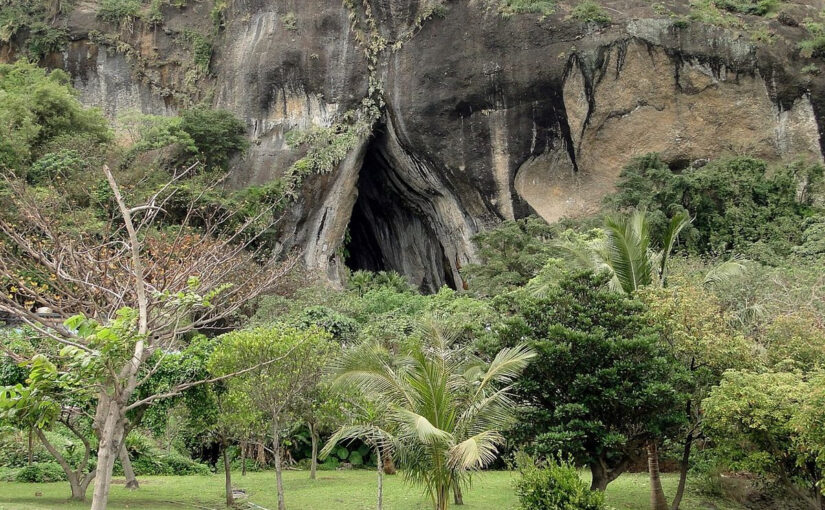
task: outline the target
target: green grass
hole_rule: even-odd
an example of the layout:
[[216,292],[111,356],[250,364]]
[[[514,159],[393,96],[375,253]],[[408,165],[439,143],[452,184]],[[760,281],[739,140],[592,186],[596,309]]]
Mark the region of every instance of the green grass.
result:
[[[306,471],[290,471],[285,473],[285,498],[289,510],[318,510],[332,508],[339,510],[366,510],[375,508],[376,489],[374,471],[359,470],[355,471],[323,471],[318,473],[319,479],[311,482]],[[223,478],[219,475],[177,477],[140,477],[142,488],[134,492],[124,489],[122,479],[116,479],[116,485],[112,488],[109,508],[113,510],[130,509],[177,510],[189,508],[214,509],[225,508],[223,502]],[[68,485],[64,482],[43,484],[0,483],[0,510],[87,509],[89,504],[67,503]],[[474,477],[472,489],[465,491],[463,510],[510,510],[516,508],[517,502],[513,489],[514,472],[482,472]],[[624,474],[607,488],[607,503],[618,510],[641,510],[649,508],[649,491],[645,474]],[[429,508],[428,501],[419,489],[407,486],[400,476],[385,477],[384,508],[391,510],[425,510]],[[244,478],[236,474],[233,479],[235,487],[245,489],[249,495],[248,500],[267,509],[277,508],[274,472],[250,473]],[[707,509],[704,498],[687,493],[682,509],[687,510]],[[676,475],[666,474],[663,481],[666,493],[672,496],[676,485]],[[736,508],[713,501],[719,510],[736,510]],[[41,496],[35,497],[37,491]]]

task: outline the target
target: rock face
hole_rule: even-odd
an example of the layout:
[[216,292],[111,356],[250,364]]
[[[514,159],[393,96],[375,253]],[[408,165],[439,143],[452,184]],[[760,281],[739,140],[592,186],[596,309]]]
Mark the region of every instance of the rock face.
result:
[[[678,24],[656,17],[647,7],[606,4],[614,18],[611,27],[599,27],[570,19],[563,4],[555,15],[540,19],[535,13],[503,18],[488,0],[323,0],[287,1],[235,0],[224,13],[226,21],[216,39],[210,75],[201,77],[189,94],[231,110],[246,120],[254,146],[232,169],[234,186],[263,183],[279,176],[303,153],[287,145],[285,135],[291,130],[334,125],[344,113],[358,110],[365,98],[379,97],[382,114],[370,135],[359,142],[334,172],[306,180],[302,199],[295,204],[284,227],[285,240],[302,248],[307,265],[337,281],[345,264],[357,268],[398,270],[424,289],[462,285],[460,267],[475,259],[470,236],[503,220],[537,213],[549,221],[594,211],[603,196],[611,191],[622,167],[634,156],[656,151],[675,168],[687,167],[693,160],[745,152],[773,161],[822,160],[820,129],[825,111],[824,79],[799,72],[809,62],[794,49],[804,30],[769,22],[780,37],[774,44],[755,45],[744,34],[696,23]],[[163,28],[136,26],[118,36],[133,50],[94,41],[94,2],[81,2],[69,19],[73,40],[67,51],[44,62],[71,71],[85,101],[115,115],[131,107],[163,115],[182,105],[188,76],[173,58],[146,63],[145,54],[175,53],[175,37],[191,28],[210,29],[208,2],[165,11]]]

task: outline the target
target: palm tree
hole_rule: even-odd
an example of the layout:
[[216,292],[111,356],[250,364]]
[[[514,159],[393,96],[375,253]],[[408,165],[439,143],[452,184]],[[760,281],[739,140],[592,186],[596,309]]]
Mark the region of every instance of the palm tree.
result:
[[435,510],[446,510],[453,487],[465,482],[470,472],[487,466],[496,458],[497,448],[503,441],[501,432],[512,420],[515,403],[511,398],[511,384],[534,356],[534,352],[523,346],[501,350],[488,365],[464,348],[455,346],[456,335],[435,324],[429,324],[422,329],[421,341],[402,355],[393,358],[387,350],[377,345],[368,345],[348,351],[335,366],[335,383],[348,385],[386,404],[387,411],[384,425],[359,424],[342,427],[324,447],[328,452],[337,441],[359,438],[385,451],[390,450],[401,465],[404,475],[412,484],[423,486],[430,497]]

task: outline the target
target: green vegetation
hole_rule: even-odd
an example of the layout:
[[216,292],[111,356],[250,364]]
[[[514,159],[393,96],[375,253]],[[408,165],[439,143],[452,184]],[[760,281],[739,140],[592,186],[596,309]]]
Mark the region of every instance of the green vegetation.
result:
[[28,57],[35,60],[50,53],[61,50],[68,40],[68,32],[65,27],[58,26],[54,21],[58,16],[66,12],[71,5],[69,1],[59,2],[48,0],[5,0],[0,11],[0,42],[7,43],[12,41],[19,35],[25,33],[27,37],[23,49]]
[[499,11],[503,17],[508,17],[515,14],[532,13],[540,14],[544,17],[555,13],[556,2],[553,0],[499,0]]
[[141,0],[102,0],[99,7],[98,16],[103,20],[112,23],[124,23],[132,20],[140,15],[142,4]]
[[722,255],[733,252],[767,263],[777,264],[803,242],[804,231],[811,226],[804,220],[823,213],[812,199],[821,192],[823,173],[822,166],[799,163],[770,170],[764,161],[743,157],[715,161],[698,168],[689,168],[679,173],[673,172],[654,154],[636,160],[622,172],[617,194],[609,199],[609,204],[617,208],[646,208],[649,212],[654,236],[662,236],[669,215],[679,211],[686,211],[693,219],[683,234],[687,249],[694,253]]
[[584,510],[606,510],[604,492],[591,491],[581,478],[573,463],[569,461],[561,461],[551,458],[537,466],[533,459],[523,455],[519,458],[519,470],[521,477],[516,483],[516,491],[519,501],[521,510],[571,509]]
[[600,4],[592,0],[583,0],[574,7],[571,12],[571,16],[577,20],[588,23],[595,23],[601,25],[607,25],[611,23],[611,18],[605,11]]
[[[825,375],[825,220],[822,168],[816,164],[773,165],[745,156],[668,166],[653,154],[638,158],[622,171],[617,189],[597,216],[548,225],[533,217],[507,221],[474,237],[479,261],[461,268],[466,288],[423,295],[395,271],[345,272],[341,289],[299,267],[278,221],[306,176],[329,173],[367,138],[382,109],[379,72],[370,68],[370,95],[359,108],[344,113],[333,125],[290,134],[290,143],[307,151],[279,180],[240,190],[223,185],[232,159],[249,147],[243,123],[228,112],[201,105],[182,109],[178,116],[125,115],[115,137],[100,112],[81,107],[64,73],[18,63],[0,66],[0,195],[0,309],[18,323],[0,329],[0,447],[0,507],[76,506],[56,499],[85,500],[93,477],[92,509],[235,504],[234,487],[244,487],[252,502],[272,508],[379,507],[445,509],[464,498],[468,508],[637,508],[646,500],[654,510],[738,507],[727,496],[734,483],[740,500],[760,500],[770,507],[821,506],[825,467]],[[346,3],[373,67],[386,47],[367,4]],[[212,38],[195,32],[184,35],[201,73],[208,73]],[[596,4],[581,3],[573,15],[586,22],[608,23]],[[537,2],[506,2],[515,13],[541,8]],[[108,2],[113,21],[135,18],[115,13],[128,3]],[[678,476],[660,473],[659,463],[680,468]],[[130,489],[126,494],[112,480],[121,473]],[[627,474],[646,460],[648,474]],[[192,475],[186,478],[146,478],[155,475]],[[520,471],[484,471],[512,465]],[[46,308],[65,321],[50,320]]]

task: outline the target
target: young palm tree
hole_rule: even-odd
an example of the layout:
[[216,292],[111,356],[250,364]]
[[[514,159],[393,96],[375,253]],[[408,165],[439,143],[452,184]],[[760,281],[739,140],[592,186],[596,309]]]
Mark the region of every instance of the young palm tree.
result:
[[435,510],[447,510],[452,487],[465,482],[470,472],[488,465],[496,458],[497,446],[504,442],[500,431],[511,422],[515,405],[510,396],[511,384],[536,354],[522,346],[500,351],[490,364],[486,364],[463,348],[454,346],[456,336],[437,326],[430,325],[424,332],[421,342],[404,355],[394,358],[381,346],[368,345],[348,351],[335,367],[336,383],[350,385],[386,404],[388,411],[382,425],[362,424],[343,427],[333,436],[325,447],[327,452],[339,441],[359,438],[383,451],[391,451],[401,465],[404,475],[411,483],[423,486],[430,497]]

